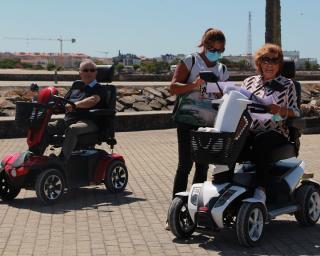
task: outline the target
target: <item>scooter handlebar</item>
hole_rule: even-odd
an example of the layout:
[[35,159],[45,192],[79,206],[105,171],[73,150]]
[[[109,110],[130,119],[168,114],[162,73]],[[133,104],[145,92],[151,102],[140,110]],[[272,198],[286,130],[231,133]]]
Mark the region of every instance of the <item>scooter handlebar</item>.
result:
[[70,101],[71,100],[65,99],[65,98],[61,96],[53,95],[54,99],[62,102],[68,104],[70,104],[74,110],[76,108],[76,104],[75,106],[74,102]]
[[263,104],[254,103],[250,103],[252,104],[248,105],[248,109],[249,109],[251,113],[269,113],[270,110],[268,106]]

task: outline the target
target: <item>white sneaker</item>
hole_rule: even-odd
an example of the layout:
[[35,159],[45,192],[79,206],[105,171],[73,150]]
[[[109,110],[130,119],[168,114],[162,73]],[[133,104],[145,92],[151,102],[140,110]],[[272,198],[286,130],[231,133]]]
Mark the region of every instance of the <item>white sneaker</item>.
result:
[[258,200],[263,202],[265,205],[266,199],[266,195],[264,189],[260,187],[259,187],[255,189],[254,194],[254,198],[258,199]]

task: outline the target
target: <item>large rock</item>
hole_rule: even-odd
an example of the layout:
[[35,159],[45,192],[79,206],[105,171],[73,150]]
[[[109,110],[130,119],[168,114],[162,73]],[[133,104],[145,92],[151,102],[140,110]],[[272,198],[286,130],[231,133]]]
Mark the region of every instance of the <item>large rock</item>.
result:
[[129,109],[125,109],[124,112],[136,112],[136,110],[132,108],[127,108]]
[[119,102],[126,106],[127,107],[132,107],[132,105],[135,101],[134,97],[130,96],[126,96],[119,98]]
[[155,110],[161,110],[162,106],[161,102],[160,104],[159,101],[155,99],[156,100],[152,100],[149,104],[150,107]]
[[135,100],[135,102],[147,102],[148,100],[146,96],[142,95],[132,95],[132,96]]
[[163,106],[169,105],[168,104],[168,103],[165,99],[156,97],[156,99],[154,100],[156,100]]
[[141,91],[136,89],[128,88],[129,89],[125,88],[120,88],[122,89],[118,89],[117,92],[117,93],[120,97],[125,96],[137,95],[141,93]]
[[144,87],[144,91],[149,92],[149,93],[154,95],[158,97],[162,97],[162,93],[159,91],[155,89],[150,87],[146,87],[145,89]]
[[174,104],[176,100],[176,96],[174,95],[169,97],[168,96],[165,100],[169,103],[167,104],[170,105]]
[[133,109],[137,110],[138,111],[151,111],[152,109],[153,108],[144,102],[137,102],[133,104]]
[[168,90],[164,88],[160,87],[156,88],[156,89],[161,92],[163,97],[165,98],[170,97],[170,94]]
[[0,99],[0,109],[14,109],[16,108],[15,104],[8,100],[2,97]]
[[123,112],[125,108],[126,107],[117,101],[116,104],[116,111],[119,112]]

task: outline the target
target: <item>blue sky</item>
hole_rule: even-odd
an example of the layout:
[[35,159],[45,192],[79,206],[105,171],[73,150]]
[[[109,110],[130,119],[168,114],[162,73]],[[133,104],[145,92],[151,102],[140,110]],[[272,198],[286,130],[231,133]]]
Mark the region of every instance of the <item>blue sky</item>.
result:
[[[167,53],[177,54],[182,53],[186,54],[197,51],[197,46],[204,31],[210,27],[216,27],[224,31],[227,39],[226,55],[245,54],[247,46],[248,11],[252,12],[252,47],[254,51],[264,43],[265,23],[265,0],[158,0],[57,0],[53,1],[45,0],[30,0],[26,1],[12,0],[1,2],[0,51],[22,51],[59,52],[59,41],[41,41],[9,40],[3,37],[46,38],[75,38],[77,43],[66,42],[63,44],[64,52],[82,52],[94,56],[104,56],[104,51],[108,51],[108,57],[115,56],[119,51],[152,57]],[[320,0],[281,0],[282,10],[282,45],[284,50],[299,50],[301,57],[315,57],[320,63],[320,35],[319,31],[320,21]]]

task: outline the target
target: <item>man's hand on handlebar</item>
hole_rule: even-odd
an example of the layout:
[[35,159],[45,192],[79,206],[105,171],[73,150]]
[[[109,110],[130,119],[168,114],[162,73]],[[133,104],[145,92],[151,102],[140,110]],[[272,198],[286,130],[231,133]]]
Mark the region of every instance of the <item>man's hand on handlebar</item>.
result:
[[66,112],[70,112],[76,108],[76,104],[72,105],[68,103],[65,105],[65,108]]

